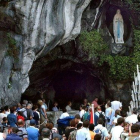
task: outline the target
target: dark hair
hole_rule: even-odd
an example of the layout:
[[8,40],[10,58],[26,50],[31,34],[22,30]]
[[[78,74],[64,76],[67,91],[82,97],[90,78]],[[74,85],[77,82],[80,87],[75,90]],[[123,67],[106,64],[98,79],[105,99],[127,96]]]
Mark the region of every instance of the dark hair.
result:
[[120,125],[125,122],[124,118],[121,117],[117,119],[117,125]]
[[121,114],[122,117],[127,117],[127,113],[124,111],[122,111]]
[[139,123],[140,121],[140,115],[139,113],[137,117],[138,121]]
[[89,126],[89,121],[87,120],[86,119],[83,123],[83,127],[88,128]]
[[98,120],[98,124],[103,124],[104,122],[102,118],[99,118]]
[[94,140],[101,140],[101,134],[96,134],[94,138]]
[[38,108],[38,105],[34,105],[32,108],[32,110],[34,110]]
[[115,113],[115,117],[117,117],[117,115],[120,115],[120,110],[116,110]]
[[18,132],[18,128],[16,127],[12,127],[12,131],[13,133],[17,133]]
[[15,107],[11,107],[10,110],[11,113],[14,113],[15,111]]
[[133,108],[133,114],[137,114],[137,109],[135,108]]
[[111,102],[108,102],[107,105],[109,107],[111,107]]
[[0,111],[1,113],[4,112],[4,108],[1,108]]
[[4,123],[7,119],[7,117],[4,117],[3,120]]
[[51,131],[47,128],[43,128],[41,132],[41,135],[45,138],[49,138],[50,137],[50,133]]
[[18,127],[20,125],[24,125],[24,122],[22,120],[18,120],[17,125],[18,123]]
[[69,101],[68,100],[68,105],[73,102]]
[[71,127],[75,127],[76,125],[75,119],[74,119],[70,121],[70,125]]
[[131,131],[132,133],[139,132],[140,128],[140,126],[137,124],[133,124],[131,128]]
[[77,129],[80,129],[83,125],[84,124],[81,123],[77,124]]
[[6,111],[8,111],[9,107],[7,106],[5,106],[4,109]]
[[94,130],[94,124],[90,124],[89,126],[89,130],[92,131]]
[[62,110],[63,112],[67,112],[66,108],[63,108]]
[[76,119],[80,119],[80,115],[78,114],[76,114],[75,117]]
[[18,115],[23,116],[23,112],[19,111],[18,112],[17,111]]

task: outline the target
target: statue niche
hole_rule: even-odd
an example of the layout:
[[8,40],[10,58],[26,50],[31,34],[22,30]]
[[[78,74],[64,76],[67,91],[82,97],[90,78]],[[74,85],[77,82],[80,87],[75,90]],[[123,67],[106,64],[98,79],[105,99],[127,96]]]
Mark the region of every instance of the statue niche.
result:
[[123,17],[122,17],[120,9],[118,9],[114,17],[113,22],[113,28],[115,43],[118,44],[123,44],[124,42],[124,37],[123,39],[124,33],[124,26]]

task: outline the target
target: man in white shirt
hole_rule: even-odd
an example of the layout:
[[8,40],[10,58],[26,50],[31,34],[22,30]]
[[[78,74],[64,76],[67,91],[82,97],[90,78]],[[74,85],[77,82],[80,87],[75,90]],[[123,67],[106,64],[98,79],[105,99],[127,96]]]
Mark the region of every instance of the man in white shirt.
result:
[[135,108],[133,108],[133,114],[129,116],[125,119],[125,123],[126,122],[130,124],[132,123],[133,124],[137,122],[138,122],[137,115],[137,109]]
[[[104,123],[102,119],[100,117],[98,120],[98,125],[94,128],[94,132],[97,133],[97,135],[99,131],[101,131],[102,137],[102,139],[107,140],[108,140],[109,136],[107,129],[104,127],[103,128],[103,123]],[[96,132],[96,131],[97,131],[98,132]]]
[[72,109],[71,108],[72,104],[69,100],[67,107],[66,105],[66,111],[71,111]]
[[110,135],[111,139],[112,140],[120,140],[120,136],[124,129],[123,127],[124,123],[124,118],[120,117],[122,118],[118,118],[117,123],[118,125],[112,128],[111,133],[111,137]]
[[78,130],[76,136],[76,140],[91,140],[89,129],[88,130],[89,125],[89,121],[87,120],[83,122],[83,128]]
[[85,106],[80,106],[80,110],[81,110],[79,113],[81,119],[86,112],[85,109]]
[[119,110],[121,110],[122,106],[122,103],[121,102],[117,100],[117,97],[115,100],[111,102],[111,107],[114,111]]
[[63,119],[69,116],[69,115],[64,107],[63,112],[60,117],[60,119]]
[[7,116],[5,113],[5,112],[4,108],[1,108],[0,119],[0,124],[5,116],[6,118]]
[[108,108],[106,108],[105,113],[106,123],[106,127],[109,133],[110,133],[112,126],[112,121],[111,121],[115,113],[113,109],[111,107],[111,103],[109,103],[111,102],[107,103]]

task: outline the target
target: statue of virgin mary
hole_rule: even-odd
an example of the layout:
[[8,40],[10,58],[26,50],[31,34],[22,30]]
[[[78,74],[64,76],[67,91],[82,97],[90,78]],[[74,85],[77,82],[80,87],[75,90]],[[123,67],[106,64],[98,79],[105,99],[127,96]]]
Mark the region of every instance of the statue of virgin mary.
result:
[[117,44],[123,44],[124,42],[123,36],[124,34],[124,26],[123,17],[122,17],[120,9],[118,9],[114,17],[113,22],[113,27],[115,42]]

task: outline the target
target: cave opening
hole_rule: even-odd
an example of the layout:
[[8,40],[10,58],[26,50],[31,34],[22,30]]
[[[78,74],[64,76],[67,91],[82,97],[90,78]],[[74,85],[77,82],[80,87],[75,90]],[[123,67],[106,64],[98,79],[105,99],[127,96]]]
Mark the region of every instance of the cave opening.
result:
[[89,102],[93,102],[92,101],[96,95],[97,96],[99,97],[101,90],[101,81],[96,77],[90,75],[86,73],[82,74],[77,72],[71,71],[66,71],[59,73],[52,81],[50,85],[54,87],[55,93],[54,100],[58,102],[61,108],[62,108],[65,104],[66,106],[68,101],[72,101],[73,105],[72,107],[75,109],[79,109],[79,105],[83,102],[83,99],[87,98]]
[[79,107],[83,102],[83,101],[86,97],[90,103],[92,102],[95,97],[99,97],[99,102],[102,103],[107,98],[109,98],[109,95],[107,91],[106,93],[106,89],[103,82],[98,75],[97,71],[93,69],[91,69],[85,65],[83,64],[73,62],[68,60],[61,59],[57,59],[53,61],[44,66],[39,59],[39,63],[36,62],[32,68],[30,72],[30,85],[26,91],[22,96],[22,100],[26,99],[30,100],[35,103],[37,102],[37,101],[40,97],[40,89],[45,92],[45,96],[44,97],[49,104],[50,110],[51,110],[54,101],[57,101],[61,109],[65,106],[67,105],[68,101],[72,101],[73,106],[71,107],[74,109],[79,109]]

